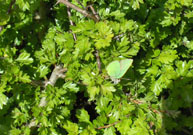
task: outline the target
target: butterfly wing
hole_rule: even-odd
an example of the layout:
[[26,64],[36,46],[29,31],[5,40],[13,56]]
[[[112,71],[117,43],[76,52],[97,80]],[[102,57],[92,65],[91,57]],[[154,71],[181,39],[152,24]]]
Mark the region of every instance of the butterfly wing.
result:
[[116,60],[116,61],[111,62],[106,68],[108,75],[112,78],[117,78],[119,76],[120,72],[120,65],[119,61]]
[[120,75],[119,73],[118,78],[120,78],[125,74],[132,64],[133,63],[133,59],[123,59],[125,60],[121,60],[120,63]]

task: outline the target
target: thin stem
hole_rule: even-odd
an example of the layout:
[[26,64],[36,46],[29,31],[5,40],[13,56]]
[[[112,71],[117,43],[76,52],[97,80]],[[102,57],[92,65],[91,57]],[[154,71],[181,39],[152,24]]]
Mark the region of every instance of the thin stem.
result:
[[43,81],[38,81],[40,80],[36,81],[38,80],[32,80],[30,84],[36,87],[38,86],[43,87],[45,86],[45,82]]
[[[69,19],[70,23],[70,25],[74,26],[74,24],[72,20],[70,18],[71,18],[71,14],[69,6],[67,6],[67,12]],[[72,33],[73,35],[74,40],[76,41],[77,39],[76,34]],[[68,1],[69,0],[67,0],[67,1]],[[71,30],[71,32],[72,32],[72,31]]]
[[[99,71],[100,74],[101,72],[101,63],[99,54],[99,50],[96,50],[95,56],[96,56],[97,63]],[[96,12],[92,5],[89,5],[89,7],[94,15],[95,15],[95,19],[96,17],[99,22],[100,20],[100,18]]]
[[65,0],[58,0],[57,4],[58,3],[62,3],[71,8],[75,10],[84,15],[84,16],[92,19],[96,22],[98,22],[98,19],[93,15],[89,13],[85,10],[84,10],[69,2]]
[[0,26],[0,32],[3,30],[3,26]]
[[99,127],[96,129],[101,129],[108,128],[117,124],[122,121],[118,121],[116,122],[115,122],[111,124]]
[[95,54],[96,58],[99,71],[100,74],[101,72],[101,63],[100,59],[99,52],[97,49]]
[[7,12],[7,14],[10,14],[12,10],[12,6],[13,6],[16,0],[12,0],[9,6],[9,8]]
[[193,117],[193,112],[192,108],[189,108],[191,114]]
[[189,135],[193,134],[192,133],[185,129],[182,129],[183,132]]
[[89,5],[89,7],[94,15],[95,15],[95,19],[96,17],[99,22],[100,18],[98,14],[95,10],[92,5]]
[[[12,6],[13,6],[16,0],[12,0],[7,11],[8,16],[10,14],[12,10]],[[4,27],[2,26],[0,26],[0,33],[2,31]]]
[[82,8],[86,10],[86,9],[82,3],[78,0],[76,0],[78,4],[79,4],[83,7]]
[[124,36],[124,33],[118,35],[114,37],[112,38],[116,40],[120,40],[120,38]]
[[[2,60],[6,59],[6,57],[0,57],[1,61]],[[0,27],[0,33],[1,31],[1,25]],[[2,26],[2,28],[3,28],[3,27]]]

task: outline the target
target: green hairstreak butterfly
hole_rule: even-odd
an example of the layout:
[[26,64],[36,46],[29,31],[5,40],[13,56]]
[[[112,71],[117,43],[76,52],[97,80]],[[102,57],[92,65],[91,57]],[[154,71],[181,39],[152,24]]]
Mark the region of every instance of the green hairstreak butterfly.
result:
[[109,64],[106,68],[108,74],[115,83],[118,83],[120,78],[125,74],[132,64],[133,63],[133,59],[123,59],[119,61],[117,60],[113,61],[110,63]]

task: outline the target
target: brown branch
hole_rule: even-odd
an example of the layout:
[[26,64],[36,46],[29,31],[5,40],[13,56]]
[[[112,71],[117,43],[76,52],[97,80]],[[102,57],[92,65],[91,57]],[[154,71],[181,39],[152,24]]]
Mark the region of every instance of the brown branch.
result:
[[[55,66],[54,70],[53,70],[51,75],[49,79],[45,84],[45,87],[49,84],[53,86],[54,86],[56,82],[59,78],[63,78],[66,76],[63,74],[66,70],[67,72],[67,69],[62,67],[63,66],[58,65],[56,66]],[[42,97],[40,101],[39,107],[43,107],[47,105],[46,97]]]
[[[101,63],[100,59],[99,52],[97,49],[95,55],[96,56],[98,68],[99,69],[99,73],[101,73]],[[96,12],[92,5],[89,5],[89,7],[94,15],[95,15],[95,19],[96,17],[99,22],[100,20],[100,18]]]
[[87,6],[90,8],[92,12],[95,16],[95,19],[96,17],[99,22],[100,18],[98,14],[95,10],[92,5]]
[[71,3],[66,0],[58,0],[57,3],[62,3],[71,8],[75,10],[84,15],[84,16],[94,20],[96,22],[98,22],[98,19],[93,15],[89,13],[85,10],[82,9]]
[[101,63],[100,59],[99,52],[97,49],[95,54],[96,58],[99,71],[100,74],[101,72]]
[[193,117],[193,112],[192,108],[189,108],[191,114]]
[[[7,11],[8,16],[10,14],[12,10],[12,6],[13,6],[16,0],[12,0]],[[1,32],[2,31],[4,27],[2,26],[0,26],[0,34]]]
[[111,124],[99,127],[96,129],[101,129],[108,128],[117,124],[122,121],[118,121],[116,122],[115,122]]
[[[4,60],[8,57],[0,57],[1,60]],[[0,30],[1,33],[1,29]],[[1,28],[1,25],[0,27]]]
[[[49,79],[44,85],[45,88],[48,84],[49,84],[53,86],[55,85],[56,81],[60,78],[64,78],[65,76],[64,72],[67,71],[67,68],[63,68],[62,66],[58,65],[56,66],[55,66],[54,70],[53,70]],[[43,107],[47,105],[46,97],[42,97],[39,104],[39,107]],[[26,126],[29,126],[27,127],[31,128],[39,125],[36,125],[35,120],[37,118],[33,118],[28,125],[27,123]],[[42,91],[45,92],[45,91],[46,90]],[[32,83],[34,83],[33,81]]]
[[183,132],[189,135],[193,134],[189,131],[185,129],[182,129]]
[[43,87],[45,86],[45,82],[44,81],[36,80],[32,80],[30,84],[36,87],[38,86]]
[[[122,120],[118,120],[120,121],[117,121],[111,124],[103,126],[97,128],[95,129],[99,129],[108,128],[117,124],[120,122],[122,122]],[[128,114],[124,116],[128,117],[131,115]]]
[[9,8],[7,12],[7,14],[10,14],[12,10],[12,7],[16,1],[17,0],[12,0],[9,6]]
[[56,81],[60,78],[64,78],[65,76],[63,73],[67,71],[67,68],[63,68],[62,66],[58,65],[56,66],[55,66],[54,70],[53,70],[51,75],[49,79],[50,80],[45,83],[45,87],[49,84],[53,86],[55,85]]
[[0,32],[3,30],[3,26],[0,26]]
[[120,38],[124,36],[124,33],[118,35],[114,37],[112,38],[116,40],[120,40]]
[[[70,25],[74,26],[74,24],[72,20],[70,18],[71,18],[71,14],[69,6],[67,6],[67,12],[69,19],[70,23]],[[76,41],[77,39],[76,34],[72,33],[73,35],[74,40]],[[68,1],[69,0],[67,0],[67,1]]]
[[36,126],[36,122],[34,121],[37,119],[33,118],[30,123],[25,125],[25,126],[29,126],[27,127],[31,128]]

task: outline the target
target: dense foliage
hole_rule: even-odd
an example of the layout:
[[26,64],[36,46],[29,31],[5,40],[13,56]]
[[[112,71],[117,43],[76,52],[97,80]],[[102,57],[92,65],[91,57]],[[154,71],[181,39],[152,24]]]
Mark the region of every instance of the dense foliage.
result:
[[[193,17],[193,0],[79,0],[81,1],[73,0],[70,2],[88,12],[92,12],[87,6],[92,5],[100,17],[100,21],[93,20],[72,9],[69,16],[67,7],[62,1],[44,0],[0,0],[0,110],[0,135],[23,135],[63,135],[67,134],[72,135],[113,135],[117,134],[126,135],[163,135],[168,134],[175,135],[187,134],[193,135]],[[114,60],[120,60],[123,58],[128,58],[133,59],[133,65],[124,76],[118,84],[114,84],[109,77],[106,70],[106,66]],[[54,83],[50,78],[56,72],[61,74],[56,75],[57,79]],[[61,72],[57,72],[57,67],[61,68]],[[74,22],[74,26],[70,25],[70,21]]]

